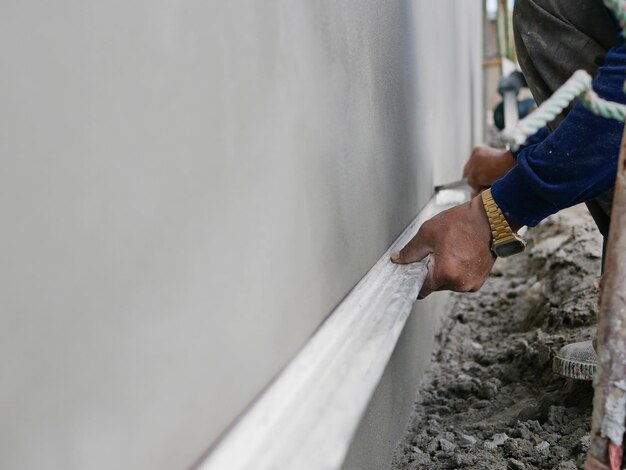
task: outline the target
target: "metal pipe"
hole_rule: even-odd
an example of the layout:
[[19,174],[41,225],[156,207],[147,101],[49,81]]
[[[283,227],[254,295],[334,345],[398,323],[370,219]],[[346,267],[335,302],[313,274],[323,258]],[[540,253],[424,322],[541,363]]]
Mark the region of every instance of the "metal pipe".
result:
[[602,281],[599,319],[598,324],[598,369],[594,382],[594,406],[592,424],[592,441],[588,454],[585,469],[590,470],[621,469],[622,449],[626,423],[626,128],[621,145],[611,217],[606,263]]

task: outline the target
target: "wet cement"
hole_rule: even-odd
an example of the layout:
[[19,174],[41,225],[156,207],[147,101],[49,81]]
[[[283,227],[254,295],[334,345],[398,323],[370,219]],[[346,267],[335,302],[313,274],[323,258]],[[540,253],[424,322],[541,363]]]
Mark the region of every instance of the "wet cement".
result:
[[592,338],[595,330],[599,290],[601,238],[584,207],[578,206],[552,217],[527,233],[529,245],[525,254],[498,261],[491,275],[479,293],[471,294],[454,294],[441,328],[430,368],[421,384],[415,409],[405,439],[398,445],[392,469],[554,469],[565,470],[582,468],[588,446],[593,393],[591,383],[571,381],[554,375],[551,370],[552,357],[563,344]]

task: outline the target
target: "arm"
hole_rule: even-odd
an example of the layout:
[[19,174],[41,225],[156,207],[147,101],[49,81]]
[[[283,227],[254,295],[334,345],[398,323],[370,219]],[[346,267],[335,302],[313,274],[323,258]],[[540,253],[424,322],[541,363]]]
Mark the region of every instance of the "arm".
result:
[[[544,218],[562,209],[602,194],[611,188],[614,182],[623,124],[595,116],[578,103],[557,129],[538,143],[526,147],[518,154],[516,166],[492,186],[494,199],[507,217],[514,230],[522,224],[535,225]],[[483,284],[493,264],[486,256],[490,253],[491,238],[489,226],[482,206],[475,197],[471,202],[446,211],[425,223],[411,242],[398,253],[392,254],[392,261],[399,263],[415,262],[430,254],[432,262],[420,298],[436,290],[449,289],[459,291],[475,290]],[[609,51],[594,83],[594,89],[603,98],[626,104],[626,96],[622,90],[626,72],[626,47],[620,45]]]
[[[493,185],[492,190],[494,198],[507,217],[524,225],[533,226],[546,217],[562,209],[591,199],[611,189],[614,185],[616,168],[623,128],[623,123],[594,115],[578,103],[556,130],[539,143],[523,148],[518,154],[516,167]],[[626,74],[626,46],[620,45],[612,48],[606,55],[605,62],[594,81],[594,89],[603,98],[626,104],[626,96],[622,90]]]

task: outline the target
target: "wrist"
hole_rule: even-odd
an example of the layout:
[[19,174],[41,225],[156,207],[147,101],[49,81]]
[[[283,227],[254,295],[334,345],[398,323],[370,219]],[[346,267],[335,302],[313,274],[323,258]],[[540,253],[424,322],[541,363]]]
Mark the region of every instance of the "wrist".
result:
[[[503,212],[503,215],[510,227],[513,232],[517,233],[517,232],[525,225],[518,222],[513,219],[507,214]],[[497,206],[500,207],[500,205],[497,200],[495,196],[494,197],[492,193],[492,197]]]
[[492,235],[492,240],[491,249],[497,257],[506,257],[523,252],[527,243],[515,233],[522,227],[515,223],[512,226],[509,221],[504,215],[497,203],[493,198],[490,189],[486,189],[481,195],[482,202]]
[[483,203],[481,194],[479,194],[470,200],[470,207],[472,211],[476,215],[475,220],[479,220],[478,226],[476,228],[477,235],[490,247],[493,240],[490,222]]
[[517,222],[512,219],[505,214],[504,215],[504,216],[512,231],[516,233],[521,229],[524,225]]

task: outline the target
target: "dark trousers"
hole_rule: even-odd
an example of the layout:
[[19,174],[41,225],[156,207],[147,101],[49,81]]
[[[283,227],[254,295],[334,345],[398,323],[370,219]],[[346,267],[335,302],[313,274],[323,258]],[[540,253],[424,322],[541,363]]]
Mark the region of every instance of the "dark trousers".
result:
[[[619,31],[615,22],[601,0],[516,0],[513,18],[515,43],[519,63],[536,102],[541,103],[551,96],[576,70],[582,69],[594,76],[604,61],[604,57],[609,48],[617,44]],[[585,203],[604,238],[603,262],[609,230],[613,190]],[[568,111],[566,111],[549,125],[552,130],[556,128]]]

